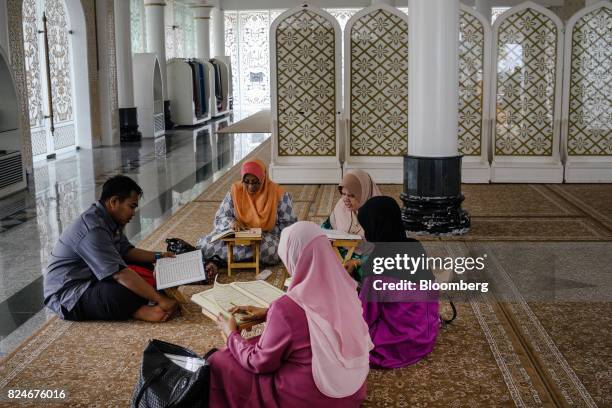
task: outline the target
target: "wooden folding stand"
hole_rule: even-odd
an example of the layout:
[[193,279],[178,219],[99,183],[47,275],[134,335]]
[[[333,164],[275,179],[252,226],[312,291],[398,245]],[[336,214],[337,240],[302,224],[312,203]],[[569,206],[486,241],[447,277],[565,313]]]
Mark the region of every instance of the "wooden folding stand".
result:
[[[232,269],[254,268],[257,276],[259,274],[260,254],[260,247],[261,237],[253,238],[231,238],[224,238],[223,241],[227,243],[228,272],[228,276],[231,276]],[[233,258],[233,246],[250,246],[253,248],[254,262],[235,262]]]
[[[361,240],[339,240],[331,239],[330,241],[339,258],[343,264],[347,261],[351,259],[355,249],[359,244]],[[343,260],[339,250],[340,246],[341,247],[347,248],[347,252]]]

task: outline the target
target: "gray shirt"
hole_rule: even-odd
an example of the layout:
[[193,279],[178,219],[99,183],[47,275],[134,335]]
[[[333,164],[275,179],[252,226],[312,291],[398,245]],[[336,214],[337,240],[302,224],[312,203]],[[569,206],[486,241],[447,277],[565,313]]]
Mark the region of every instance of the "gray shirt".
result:
[[67,229],[62,233],[50,256],[49,263],[44,275],[44,304],[63,318],[64,311],[68,312],[74,307],[82,295],[93,282],[102,280],[127,267],[124,258],[128,251],[134,247],[128,240],[121,229],[100,202],[96,202],[87,210]]

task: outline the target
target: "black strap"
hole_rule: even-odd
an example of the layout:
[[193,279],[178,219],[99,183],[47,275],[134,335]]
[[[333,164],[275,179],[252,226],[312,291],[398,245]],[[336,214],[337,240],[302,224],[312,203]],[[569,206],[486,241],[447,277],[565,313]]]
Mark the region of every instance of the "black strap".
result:
[[141,387],[135,400],[134,407],[138,408],[141,400],[146,390],[154,380],[162,376],[166,372],[168,368],[167,366],[162,366],[164,367],[159,367],[155,369],[149,378],[145,380]]
[[451,307],[452,311],[452,315],[450,319],[445,319],[440,316],[443,326],[444,325],[450,324],[453,320],[454,321],[457,316],[457,311],[455,306],[453,302],[449,299],[449,303]]

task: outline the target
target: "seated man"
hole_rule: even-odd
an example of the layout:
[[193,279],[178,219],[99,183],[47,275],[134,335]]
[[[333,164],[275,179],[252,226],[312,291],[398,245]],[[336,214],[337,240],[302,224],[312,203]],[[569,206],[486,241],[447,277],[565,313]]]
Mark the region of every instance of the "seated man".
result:
[[128,263],[149,264],[162,257],[173,257],[173,253],[157,253],[135,248],[124,235],[123,228],[133,217],[143,190],[129,177],[117,175],[104,182],[100,199],[77,218],[73,224],[62,233],[50,256],[49,264],[44,275],[44,304],[64,319],[80,321],[85,320],[125,320],[131,317],[140,320],[159,322],[167,320],[176,310],[178,302],[159,293],[136,272],[128,267]]

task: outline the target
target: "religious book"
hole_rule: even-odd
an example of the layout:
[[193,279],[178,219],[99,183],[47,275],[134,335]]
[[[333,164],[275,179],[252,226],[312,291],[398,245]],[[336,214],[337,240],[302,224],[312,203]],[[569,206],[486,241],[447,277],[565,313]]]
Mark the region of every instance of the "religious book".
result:
[[360,235],[347,233],[342,231],[330,229],[322,229],[323,231],[330,240],[362,240],[362,237]]
[[235,231],[232,229],[226,230],[216,234],[211,237],[211,242],[215,242],[221,239],[226,238],[243,238],[247,239],[252,238],[261,238],[262,232],[262,228],[250,228],[245,230],[239,231]]
[[[207,290],[193,295],[191,298],[192,301],[202,307],[202,312],[211,319],[216,321],[218,315],[222,314],[228,317],[232,315],[228,312],[232,307],[249,305],[259,307],[268,307],[271,303],[286,293],[264,281],[256,280],[255,281],[235,282],[228,284],[221,284],[215,281],[213,288]],[[248,315],[234,314],[238,325],[245,323],[245,319]]]
[[203,264],[202,252],[198,250],[178,255],[174,258],[164,258],[157,260],[155,267],[156,285],[158,290],[179,286],[185,284],[206,280],[206,273]]

